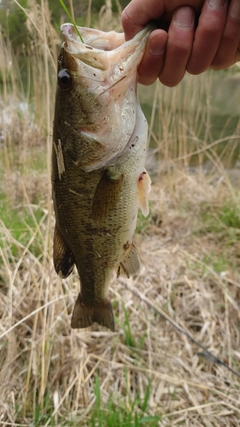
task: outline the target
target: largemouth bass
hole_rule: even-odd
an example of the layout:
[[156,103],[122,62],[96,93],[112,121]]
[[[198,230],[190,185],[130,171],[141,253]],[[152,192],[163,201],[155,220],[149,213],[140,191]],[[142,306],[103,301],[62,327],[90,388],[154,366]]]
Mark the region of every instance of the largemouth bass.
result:
[[114,331],[114,320],[111,302],[108,299],[108,286],[113,271],[128,276],[137,273],[140,267],[139,255],[133,243],[133,237],[136,227],[138,207],[140,207],[144,215],[148,215],[148,196],[151,181],[144,167],[147,147],[147,123],[137,99],[136,89],[137,81],[137,69],[143,55],[150,27],[143,30],[127,43],[122,33],[106,32],[85,28],[78,28],[84,40],[82,44],[73,25],[64,23],[61,28],[64,41],[58,59],[58,83],[56,93],[52,158],[52,177],[53,197],[56,220],[53,254],[55,271],[65,279],[76,265],[80,277],[81,289],[76,302],[71,321],[72,328],[81,328],[89,326],[96,322]]

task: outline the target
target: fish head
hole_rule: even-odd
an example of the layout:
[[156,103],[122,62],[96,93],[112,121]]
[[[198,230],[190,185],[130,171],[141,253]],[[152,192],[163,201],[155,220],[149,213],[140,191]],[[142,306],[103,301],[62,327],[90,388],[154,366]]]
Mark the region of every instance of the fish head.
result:
[[82,42],[73,24],[62,24],[61,29],[64,41],[58,59],[58,84],[56,98],[55,120],[58,126],[58,132],[63,139],[68,139],[71,134],[69,145],[74,140],[75,159],[87,172],[108,165],[123,152],[134,130],[136,119],[136,108],[137,98],[136,94],[137,68],[143,56],[147,39],[149,34],[153,28],[149,25],[139,33],[131,40],[126,42],[123,33],[107,32],[89,28],[77,27],[85,43]]

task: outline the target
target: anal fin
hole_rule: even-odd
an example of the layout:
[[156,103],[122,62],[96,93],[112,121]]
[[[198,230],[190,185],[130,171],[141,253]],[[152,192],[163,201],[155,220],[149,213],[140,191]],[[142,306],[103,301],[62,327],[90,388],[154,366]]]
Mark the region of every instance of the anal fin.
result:
[[129,244],[130,243],[125,244],[126,248],[122,259],[119,265],[117,273],[117,276],[123,275],[129,278],[131,276],[138,273],[140,269],[141,265],[141,263],[139,255],[137,250],[133,243]]
[[145,217],[149,214],[148,195],[150,193],[151,187],[151,180],[146,170],[144,169],[138,180],[138,205],[142,212],[142,213]]
[[110,329],[113,333],[115,328],[114,323],[114,319],[112,307],[111,302],[107,300],[100,303],[89,305],[85,305],[82,299],[81,292],[78,296],[74,309],[71,321],[71,328],[85,328],[91,326],[95,322]]
[[57,273],[60,277],[64,278],[68,277],[71,272],[72,272],[75,262],[73,254],[70,249],[69,249],[56,225],[55,228],[54,232],[53,251],[53,256],[54,266]]

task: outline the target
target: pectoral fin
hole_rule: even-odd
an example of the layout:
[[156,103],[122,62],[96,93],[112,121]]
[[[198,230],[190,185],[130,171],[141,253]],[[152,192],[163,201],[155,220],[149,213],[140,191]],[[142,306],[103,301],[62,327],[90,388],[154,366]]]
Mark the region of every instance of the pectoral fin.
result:
[[69,275],[72,271],[75,263],[74,257],[71,251],[68,247],[63,238],[60,232],[57,227],[56,225],[55,228],[54,234],[53,251],[53,256],[54,266],[57,273],[60,277],[65,278],[69,276]]
[[93,216],[95,220],[99,220],[106,219],[110,210],[114,209],[120,197],[120,193],[123,179],[123,174],[117,178],[112,177],[109,171],[107,169],[103,175],[96,189],[92,205],[92,210]]
[[150,193],[151,187],[151,180],[146,170],[144,170],[140,176],[138,180],[138,205],[142,212],[142,213],[145,217],[149,214],[148,195]]
[[137,250],[133,243],[129,244],[130,243],[127,243],[125,252],[123,257],[119,265],[117,273],[117,276],[123,275],[127,277],[128,278],[133,275],[138,273],[140,269],[141,265],[141,263],[139,255]]

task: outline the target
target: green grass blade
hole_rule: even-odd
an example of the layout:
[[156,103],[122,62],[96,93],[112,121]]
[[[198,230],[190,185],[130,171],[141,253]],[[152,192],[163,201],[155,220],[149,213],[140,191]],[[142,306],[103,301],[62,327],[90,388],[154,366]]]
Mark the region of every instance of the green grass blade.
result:
[[141,409],[142,409],[143,413],[144,412],[147,410],[148,404],[150,393],[150,384],[151,386],[150,380],[147,386],[144,398]]
[[76,24],[73,19],[65,4],[63,0],[59,0],[60,3],[70,20],[74,27],[82,43],[84,43],[84,41],[76,25]]

